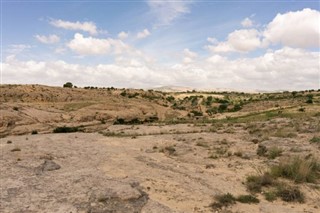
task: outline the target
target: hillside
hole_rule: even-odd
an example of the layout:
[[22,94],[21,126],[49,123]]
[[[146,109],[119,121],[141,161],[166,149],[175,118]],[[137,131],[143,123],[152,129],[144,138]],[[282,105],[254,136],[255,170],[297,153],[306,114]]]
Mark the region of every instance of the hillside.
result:
[[198,92],[174,92],[168,93],[150,90],[119,89],[113,88],[66,88],[37,85],[2,85],[0,94],[1,106],[1,137],[0,144],[2,155],[0,160],[1,174],[1,199],[0,212],[55,212],[64,213],[97,212],[182,213],[198,213],[215,212],[234,213],[238,212],[255,213],[318,212],[320,200],[319,184],[320,180],[320,91],[307,91],[274,93]]

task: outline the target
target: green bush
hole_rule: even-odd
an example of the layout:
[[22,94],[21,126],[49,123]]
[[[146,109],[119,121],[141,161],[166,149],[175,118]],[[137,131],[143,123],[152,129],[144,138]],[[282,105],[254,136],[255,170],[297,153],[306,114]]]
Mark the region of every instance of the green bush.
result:
[[314,136],[310,141],[312,143],[316,143],[320,144],[320,137],[318,137]]
[[259,199],[252,195],[241,195],[236,198],[236,199],[238,202],[245,203],[258,203],[260,202]]
[[74,85],[70,82],[68,82],[64,84],[63,87],[66,88],[72,88],[73,86]]
[[229,206],[236,203],[236,199],[232,194],[228,193],[224,194],[215,196],[215,199],[217,202],[212,203],[210,206],[215,209],[219,208],[219,209],[223,207]]
[[62,127],[56,127],[53,131],[53,133],[68,133],[82,131],[78,128],[80,127],[68,127],[64,126]]
[[298,202],[303,203],[304,201],[304,197],[303,193],[298,189],[300,188],[290,186],[282,185],[280,185],[277,192],[277,196],[281,198],[283,201],[290,202]]

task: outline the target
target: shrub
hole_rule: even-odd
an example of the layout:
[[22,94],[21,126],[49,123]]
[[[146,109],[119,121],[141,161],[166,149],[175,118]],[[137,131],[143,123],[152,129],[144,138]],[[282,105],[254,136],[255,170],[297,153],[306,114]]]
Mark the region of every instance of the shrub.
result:
[[256,176],[252,175],[247,177],[246,185],[248,190],[253,193],[256,193],[261,192],[263,186],[269,186],[273,184],[274,182],[274,180],[272,176],[268,173],[264,173],[264,175],[258,176]]
[[215,196],[215,199],[218,201],[213,203],[210,205],[212,208],[220,208],[232,205],[233,204],[236,202],[236,198],[231,194],[229,193],[224,194]]
[[233,154],[238,157],[242,157],[243,153],[240,151],[238,151]]
[[266,200],[271,202],[277,199],[277,193],[273,191],[266,191],[268,192],[264,192],[264,195]]
[[38,131],[37,130],[33,130],[31,133],[32,135],[37,134],[38,134]]
[[279,185],[277,193],[277,196],[281,198],[283,201],[290,202],[298,202],[303,203],[304,201],[304,194],[298,189],[300,188],[285,185],[281,184],[283,185]]
[[72,88],[73,86],[74,85],[70,82],[68,82],[64,84],[63,87],[66,88]]
[[176,151],[176,149],[172,146],[168,146],[164,148],[164,151],[167,151],[169,154],[170,155],[174,154]]
[[278,165],[271,167],[271,174],[275,177],[281,177],[293,180],[297,183],[309,182],[314,183],[319,179],[320,175],[320,164],[315,159],[311,159],[307,160],[297,157],[293,159],[286,162],[282,162]]
[[14,112],[15,111],[18,111],[20,109],[17,107],[13,107]]
[[67,133],[76,132],[80,131],[79,127],[68,127],[64,126],[62,127],[56,127],[53,131],[53,133]]
[[259,199],[252,195],[241,195],[236,198],[236,199],[238,202],[245,203],[258,203],[260,202]]
[[228,104],[226,103],[222,103],[224,104],[220,104],[218,108],[219,113],[220,112],[224,112],[228,107]]
[[267,150],[266,146],[259,144],[256,152],[257,154],[257,155],[261,156],[265,156],[265,154],[266,154],[268,150]]
[[194,116],[203,116],[203,113],[199,111],[193,110],[190,112],[194,114]]
[[314,136],[310,141],[312,143],[320,143],[320,137],[318,137]]
[[281,148],[275,147],[271,147],[268,151],[268,158],[271,159],[275,159],[277,157],[281,156],[281,155],[283,151]]

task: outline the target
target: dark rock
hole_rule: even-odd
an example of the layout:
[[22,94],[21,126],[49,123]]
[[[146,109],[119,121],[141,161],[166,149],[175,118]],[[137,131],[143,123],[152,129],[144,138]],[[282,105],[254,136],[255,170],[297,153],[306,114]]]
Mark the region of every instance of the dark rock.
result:
[[62,167],[53,161],[51,160],[45,160],[43,164],[42,164],[38,167],[37,167],[36,171],[37,169],[37,173],[42,172],[48,171],[52,171],[57,170],[61,168]]

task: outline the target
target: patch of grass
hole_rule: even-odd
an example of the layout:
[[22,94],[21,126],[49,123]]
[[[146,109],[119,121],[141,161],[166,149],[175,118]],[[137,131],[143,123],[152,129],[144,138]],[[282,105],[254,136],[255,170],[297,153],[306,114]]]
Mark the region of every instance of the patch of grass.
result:
[[319,180],[320,176],[320,166],[319,162],[315,159],[310,159],[306,160],[298,157],[294,157],[296,158],[286,161],[282,162],[278,165],[271,167],[271,172],[272,176],[277,177],[281,177],[285,178],[290,179],[297,183],[301,183],[306,182],[315,183]]
[[281,155],[283,151],[281,148],[275,147],[271,147],[268,151],[268,158],[271,159],[275,159],[277,157],[281,156]]
[[214,209],[220,209],[220,208],[229,206],[236,203],[236,199],[232,194],[228,193],[224,194],[215,196],[215,200],[217,201],[209,205]]
[[237,197],[236,200],[237,201],[243,203],[258,203],[260,202],[258,198],[252,195],[241,195]]
[[269,149],[265,148],[267,147],[261,144],[259,144],[256,152],[257,154],[257,155],[261,156],[265,156],[268,150]]
[[252,193],[258,193],[262,191],[262,187],[270,186],[274,183],[274,179],[269,173],[265,173],[262,175],[258,176],[252,175],[247,177],[246,185],[248,190]]
[[53,133],[68,133],[82,131],[79,127],[70,127],[65,126],[61,127],[56,127],[53,131]]
[[294,131],[293,133],[293,130],[285,128],[281,128],[283,129],[278,129],[270,136],[285,138],[292,138],[297,137],[297,135]]
[[209,147],[207,143],[205,142],[200,141],[196,143],[196,146],[206,147],[205,148]]
[[303,203],[305,199],[303,194],[298,187],[294,187],[283,184],[279,185],[277,189],[277,196],[281,198],[283,201],[290,202],[298,202]]
[[320,144],[320,137],[318,137],[314,136],[310,141],[310,143],[315,143]]
[[277,193],[273,191],[266,191],[265,193],[264,191],[264,196],[267,201],[271,202],[277,199]]
[[63,110],[68,111],[75,111],[80,109],[83,108],[96,104],[97,103],[89,102],[75,102],[73,103],[69,103],[64,105]]

